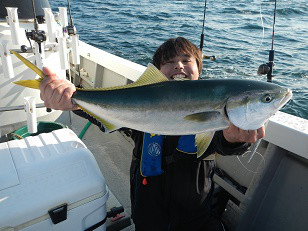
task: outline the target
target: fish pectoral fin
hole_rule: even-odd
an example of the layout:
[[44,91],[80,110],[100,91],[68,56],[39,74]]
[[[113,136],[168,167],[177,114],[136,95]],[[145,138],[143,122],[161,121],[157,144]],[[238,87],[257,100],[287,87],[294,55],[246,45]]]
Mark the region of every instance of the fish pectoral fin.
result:
[[188,115],[183,118],[186,120],[198,122],[206,122],[216,118],[219,116],[220,116],[220,112],[216,111],[209,111],[205,112],[201,112]]

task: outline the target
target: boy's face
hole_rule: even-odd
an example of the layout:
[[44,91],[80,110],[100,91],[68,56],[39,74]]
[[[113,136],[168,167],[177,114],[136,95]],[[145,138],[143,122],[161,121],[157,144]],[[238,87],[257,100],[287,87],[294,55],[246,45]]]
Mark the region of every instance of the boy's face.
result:
[[179,79],[184,80],[182,79],[192,80],[196,80],[200,77],[199,76],[198,66],[195,58],[191,56],[183,54],[181,54],[169,60],[168,60],[160,66],[160,71],[170,80],[175,80]]

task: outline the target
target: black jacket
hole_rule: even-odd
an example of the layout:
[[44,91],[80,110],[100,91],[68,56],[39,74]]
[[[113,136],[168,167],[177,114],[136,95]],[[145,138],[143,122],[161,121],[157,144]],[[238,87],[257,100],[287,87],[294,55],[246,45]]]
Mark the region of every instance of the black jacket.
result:
[[[208,161],[203,159],[212,153],[216,152],[222,155],[239,155],[244,153],[250,145],[246,143],[230,143],[225,140],[222,131],[216,131],[211,143],[208,148],[202,156],[198,158],[194,155],[186,155],[180,152],[176,149],[179,136],[165,136],[163,143],[162,154],[162,165],[163,173],[158,176],[147,177],[146,180],[140,173],[140,159],[142,151],[143,139],[144,132],[125,129],[125,133],[130,133],[135,143],[130,171],[130,183],[132,218],[135,224],[136,230],[158,231],[169,230],[223,230],[220,221],[213,213],[214,206],[212,202],[213,184],[212,179],[214,172],[214,161]],[[78,109],[74,113],[88,119],[99,127],[103,132],[104,129],[97,120]]]

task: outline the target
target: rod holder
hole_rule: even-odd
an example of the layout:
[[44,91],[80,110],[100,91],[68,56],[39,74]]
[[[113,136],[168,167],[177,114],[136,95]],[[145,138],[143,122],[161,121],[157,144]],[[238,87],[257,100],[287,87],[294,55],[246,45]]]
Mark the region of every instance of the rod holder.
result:
[[68,26],[68,22],[67,11],[66,7],[60,7],[58,8],[59,10],[60,17],[60,21],[62,28],[66,28]]
[[80,63],[80,57],[78,49],[79,43],[79,36],[76,34],[70,36],[71,38],[72,55],[72,63],[75,65],[79,65]]
[[49,41],[54,43],[55,41],[56,43],[57,29],[57,25],[53,14],[50,8],[44,8],[43,11],[44,9],[45,18],[47,26],[48,34]]
[[[44,64],[45,54],[45,49],[44,51],[45,43],[46,42],[44,42],[40,44],[39,45],[36,41],[34,44],[34,46],[35,50],[34,50],[36,65],[39,69],[42,69]],[[41,49],[41,53],[39,52],[40,48],[41,45],[43,49]]]
[[27,119],[27,123],[28,133],[37,133],[37,119],[36,110],[35,97],[24,97],[25,108]]
[[60,59],[61,69],[66,70],[68,70],[69,69],[68,58],[67,46],[67,42],[66,38],[61,36],[62,37],[57,37],[58,42],[59,46],[59,53]]
[[17,8],[13,7],[6,7],[8,16],[8,23],[10,27],[11,32],[12,44],[15,45],[20,45],[20,40],[19,31],[20,31],[18,15],[17,10]]
[[8,46],[8,44],[4,42],[1,42],[0,45],[0,53],[2,65],[3,69],[2,67],[3,73],[5,78],[14,78],[14,72],[13,67],[12,60]]

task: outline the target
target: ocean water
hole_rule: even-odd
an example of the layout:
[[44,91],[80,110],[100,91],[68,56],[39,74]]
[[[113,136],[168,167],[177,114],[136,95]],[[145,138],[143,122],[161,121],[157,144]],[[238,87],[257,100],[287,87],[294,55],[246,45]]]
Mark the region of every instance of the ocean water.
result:
[[[111,53],[146,66],[151,60],[156,48],[168,38],[182,36],[187,38],[199,46],[203,20],[204,6],[204,0],[128,0],[124,1],[112,0],[105,1],[95,0],[71,0],[72,16],[81,40]],[[205,38],[203,52],[207,55],[215,55],[217,61],[204,60],[202,78],[230,78],[253,79],[266,81],[266,76],[257,75],[258,66],[268,62],[268,53],[271,48],[272,40],[272,31],[274,7],[274,0],[222,0],[218,1],[208,0],[207,5],[205,27]],[[292,89],[294,95],[292,101],[281,110],[308,120],[308,0],[277,0],[277,7],[274,42],[275,62],[273,82]],[[53,11],[58,11],[57,6],[67,6],[67,0],[49,0]]]

